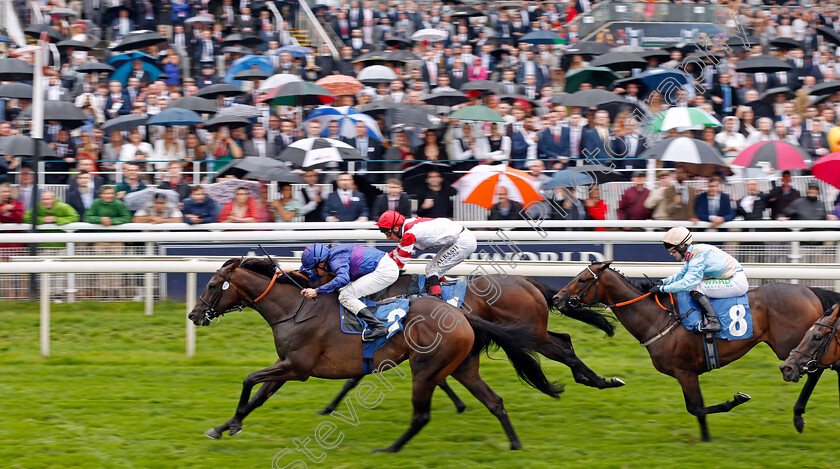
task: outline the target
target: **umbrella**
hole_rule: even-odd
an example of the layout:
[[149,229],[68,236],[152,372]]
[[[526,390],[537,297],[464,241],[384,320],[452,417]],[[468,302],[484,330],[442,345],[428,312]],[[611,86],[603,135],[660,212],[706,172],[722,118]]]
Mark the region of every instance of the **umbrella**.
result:
[[78,16],[79,14],[75,10],[68,8],[54,8],[47,12],[49,16],[70,17]]
[[354,95],[358,92],[364,89],[364,85],[356,79],[352,77],[344,75],[330,75],[316,81],[315,84],[321,86],[335,96],[350,95]]
[[116,69],[112,66],[107,64],[95,62],[89,62],[77,68],[76,71],[80,73],[113,73]]
[[361,155],[355,148],[348,144],[335,139],[319,138],[305,138],[292,143],[279,155],[279,159],[287,161],[299,167],[308,167],[329,162],[341,162],[347,160],[366,160],[368,155]]
[[670,53],[662,49],[655,49],[642,52],[638,53],[637,55],[646,60],[648,60],[651,58],[655,58],[660,63],[666,62],[670,60]]
[[836,45],[840,45],[840,35],[832,28],[824,26],[816,27],[816,32],[830,42]]
[[49,42],[58,42],[66,38],[64,35],[54,28],[46,24],[35,24],[28,26],[24,29],[24,33],[29,36],[38,39],[42,32],[46,32],[49,37]]
[[499,94],[498,96],[501,101],[511,104],[511,105],[518,101],[533,107],[540,107],[541,103],[537,100],[532,100],[527,97],[528,96],[516,94]]
[[260,86],[258,89],[259,91],[266,92],[280,87],[288,83],[294,82],[298,82],[303,81],[301,77],[297,75],[289,74],[276,74],[271,76],[267,79],[261,82]]
[[781,71],[788,71],[793,69],[792,65],[775,57],[763,55],[748,58],[742,62],[736,67],[736,71],[744,73],[758,73],[760,72],[769,73]]
[[442,127],[443,120],[431,113],[429,109],[419,106],[404,105],[398,108],[393,113],[392,124],[410,128],[412,127],[417,128],[430,129]]
[[129,114],[127,115],[123,115],[106,121],[100,128],[107,133],[108,133],[114,130],[124,131],[128,131],[130,130],[146,124],[150,116],[143,114]]
[[163,194],[167,199],[169,201],[176,205],[180,203],[179,195],[175,190],[169,189],[161,189],[154,187],[148,187],[144,189],[126,194],[122,200],[125,204],[127,209],[131,211],[137,211],[144,207],[148,202],[154,199],[157,194]]
[[811,170],[814,177],[827,183],[835,187],[840,188],[840,153],[832,153],[822,157],[812,166]]
[[263,80],[269,77],[270,75],[260,70],[247,69],[239,72],[234,75],[234,80]]
[[840,81],[829,81],[831,82],[826,82],[815,85],[811,90],[809,94],[813,96],[831,95],[840,90]]
[[411,167],[403,173],[402,179],[404,191],[412,197],[416,197],[423,193],[427,188],[426,180],[428,173],[434,171],[440,173],[443,179],[443,187],[449,193],[446,195],[453,195],[457,192],[450,185],[458,179],[451,167],[447,164],[431,162],[422,162]]
[[482,12],[472,7],[467,6],[463,5],[459,5],[450,15],[454,18],[461,18],[477,16],[482,16],[483,14]]
[[648,51],[644,47],[631,45],[623,45],[621,46],[613,47],[610,52],[629,52],[636,53],[637,55]]
[[177,108],[191,110],[200,113],[216,114],[217,110],[217,107],[214,101],[204,98],[193,96],[178,98],[170,103],[167,108]]
[[314,53],[313,49],[308,47],[291,45],[287,45],[277,49],[281,52],[287,52],[294,58],[303,58]]
[[702,164],[709,164],[725,166],[726,162],[722,159],[719,150],[700,140],[684,137],[663,139],[648,149],[639,157],[645,159],[656,159],[662,161],[669,161],[679,163]]
[[89,51],[93,49],[93,47],[85,42],[74,40],[65,40],[58,42],[56,46],[60,50],[70,48],[72,48],[78,51]]
[[113,46],[109,48],[114,51],[124,51],[137,50],[167,41],[167,39],[156,32],[144,30],[142,31],[136,31],[124,36]]
[[503,123],[505,122],[501,114],[490,108],[482,105],[477,105],[473,106],[468,106],[452,113],[447,117],[450,119],[473,121],[498,122]]
[[569,188],[581,186],[587,186],[623,180],[619,172],[610,167],[598,164],[587,164],[582,166],[576,167],[555,172],[550,180],[541,187],[544,189]]
[[519,202],[524,206],[543,200],[536,187],[537,181],[527,172],[504,165],[480,165],[475,167],[451,185],[461,194],[462,202],[481,206],[489,210],[498,200],[496,194],[498,187],[507,187],[509,198]]
[[462,92],[456,91],[443,91],[438,93],[433,93],[423,99],[423,102],[431,105],[440,106],[453,106],[467,102],[470,100]]
[[390,37],[385,40],[385,45],[391,47],[411,47],[412,43],[411,41],[400,37]]
[[[44,102],[44,121],[59,121],[69,125],[76,124],[82,125],[88,118],[83,111],[70,102],[49,100]],[[31,119],[31,115],[32,107],[30,106],[19,114],[20,119]]]
[[770,41],[770,45],[782,49],[786,50],[793,49],[804,49],[804,44],[800,41],[795,40],[791,38],[779,37]]
[[522,36],[518,41],[536,45],[545,44],[549,45],[566,43],[566,40],[556,32],[543,30],[537,30],[528,33]]
[[811,156],[806,153],[798,146],[794,146],[784,142],[771,140],[757,143],[750,146],[745,149],[733,160],[731,164],[736,166],[758,168],[762,166],[758,163],[765,163],[774,168],[781,171],[795,169],[807,169],[806,159],[810,160]]
[[234,33],[225,37],[223,41],[222,40],[222,45],[226,46],[233,45],[237,45],[254,46],[263,44],[265,41],[259,37],[249,34]]
[[568,74],[566,80],[565,91],[571,93],[578,91],[582,83],[590,83],[593,88],[600,86],[608,87],[620,77],[607,67],[590,67],[575,71],[574,73]]
[[200,115],[194,111],[180,108],[167,108],[151,118],[147,121],[147,125],[159,125],[163,126],[186,125],[193,125],[205,123],[204,122]]
[[[34,157],[36,140],[28,136],[22,135],[14,135],[0,138],[0,155],[24,157]],[[43,157],[57,157],[56,151],[50,147],[42,140],[38,141],[39,155]]]
[[253,118],[258,118],[263,116],[263,111],[254,106],[235,103],[233,105],[220,109],[215,116],[235,116],[248,119]]
[[238,86],[232,84],[222,83],[220,84],[216,84],[204,87],[196,93],[196,96],[204,98],[213,99],[219,96],[231,97],[240,95],[244,93]]
[[566,50],[566,55],[577,55],[594,56],[608,53],[610,50],[608,45],[599,42],[591,41],[579,41]]
[[227,71],[223,80],[226,83],[233,84],[240,86],[241,84],[235,76],[239,73],[248,71],[253,72],[255,67],[263,74],[265,78],[274,72],[274,68],[269,57],[265,56],[251,55],[247,55],[233,61]]
[[149,73],[153,81],[163,72],[157,66],[157,59],[150,55],[139,52],[130,52],[113,56],[106,62],[116,68],[110,79],[121,81],[124,86],[127,81],[128,76],[132,69],[133,62],[140,59],[143,63],[143,69]]
[[7,81],[15,81],[32,80],[34,71],[33,66],[25,61],[13,58],[2,58],[0,61],[0,80]]
[[309,82],[292,82],[273,90],[264,96],[264,100],[269,102],[272,105],[297,106],[328,104],[337,100],[328,90],[316,84]]
[[[690,82],[690,78],[684,72],[669,68],[660,67],[649,69],[642,72],[638,77],[646,87],[652,90],[658,90],[666,94],[670,94],[674,84],[681,85],[686,85]],[[663,83],[668,83],[664,87]]]
[[610,102],[625,101],[621,95],[603,90],[594,89],[580,91],[567,95],[561,95],[553,96],[549,101],[572,107],[584,107],[582,108],[596,107]]
[[650,124],[652,129],[659,131],[665,131],[677,128],[701,126],[720,127],[722,124],[713,116],[699,108],[679,107],[673,107],[656,115],[652,120]]
[[252,181],[237,179],[228,179],[223,181],[211,184],[205,187],[207,194],[212,200],[218,204],[225,204],[233,201],[237,190],[241,187],[248,189],[251,198],[257,199],[261,199],[261,184],[257,181]]
[[230,115],[226,116],[224,115],[216,115],[204,124],[204,128],[211,131],[215,131],[217,127],[225,126],[230,127],[237,127],[246,126],[251,124],[250,120],[242,117]]
[[495,81],[487,80],[473,80],[465,83],[460,87],[460,91],[482,91],[491,93],[495,93],[500,87],[500,83]]
[[395,103],[390,101],[384,100],[380,100],[378,101],[374,101],[364,105],[358,108],[358,111],[368,114],[394,110],[408,105],[400,103]]
[[770,104],[774,104],[776,95],[783,94],[785,95],[786,99],[790,99],[794,97],[795,93],[791,89],[787,87],[777,87],[766,90],[761,96],[760,100],[764,102]]
[[215,23],[216,21],[215,17],[210,16],[198,15],[199,16],[191,17],[184,21],[185,24],[190,24],[199,23],[206,24],[210,25]]
[[627,52],[617,52],[613,51],[596,57],[591,63],[592,66],[597,67],[606,67],[614,71],[624,71],[631,70],[634,68],[646,68],[648,61],[641,57],[637,53]]
[[32,99],[33,90],[32,85],[21,83],[12,83],[0,86],[0,98],[19,99]]
[[357,79],[364,84],[370,84],[389,83],[398,78],[394,70],[388,67],[380,65],[373,65],[365,68],[357,75]]
[[285,162],[270,158],[249,156],[239,159],[235,159],[223,168],[217,172],[217,177],[232,176],[244,179],[255,179],[269,181],[277,181],[289,183],[304,183],[300,175],[293,173]]
[[382,61],[401,62],[407,62],[422,59],[418,55],[406,50],[388,50],[382,53]]
[[743,35],[737,34],[729,37],[727,41],[726,40],[726,45],[733,47],[738,47],[744,49],[748,49],[752,47],[761,43],[759,39],[751,35]]
[[7,36],[3,35],[0,35],[0,42],[5,43],[11,43],[15,42],[15,41]]
[[643,82],[637,77],[629,77],[627,78],[620,79],[613,82],[612,89],[620,87],[626,89],[628,85],[633,84],[637,85],[639,87],[640,95],[642,90],[646,88]]
[[383,137],[380,131],[377,123],[371,116],[352,109],[348,106],[336,107],[323,106],[315,109],[310,115],[307,121],[312,120],[317,120],[322,123],[323,130],[322,134],[327,134],[329,130],[326,125],[332,121],[338,121],[340,126],[339,134],[343,137],[353,138],[357,135],[356,128],[357,122],[362,122],[368,129],[367,135],[381,141]]
[[351,63],[378,62],[384,60],[384,51],[373,51],[359,56],[354,59]]
[[222,53],[229,54],[235,54],[248,55],[253,54],[253,50],[251,48],[240,45],[234,45],[232,46],[227,46],[222,48]]
[[437,42],[446,40],[449,34],[445,31],[434,29],[420,29],[413,33],[411,37],[412,41],[423,42],[421,41],[432,42]]

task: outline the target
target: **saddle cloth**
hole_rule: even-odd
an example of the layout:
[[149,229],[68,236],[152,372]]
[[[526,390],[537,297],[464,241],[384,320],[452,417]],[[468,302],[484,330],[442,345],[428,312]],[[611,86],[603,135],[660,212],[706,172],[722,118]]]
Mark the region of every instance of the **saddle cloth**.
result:
[[[709,298],[722,327],[722,331],[712,334],[717,339],[731,340],[748,339],[753,337],[753,327],[751,313],[747,295],[745,294],[737,297],[727,298]],[[681,292],[676,294],[682,324],[690,331],[696,331],[701,321],[701,314],[699,306],[691,300],[688,292]]]
[[[408,311],[410,299],[405,298],[401,298],[388,302],[382,303],[375,309],[374,314],[388,330],[388,335],[371,342],[365,342],[363,349],[366,353],[371,353],[382,347],[388,339],[398,332],[403,329],[402,320]],[[341,317],[341,332],[353,334],[361,334],[364,329],[368,326],[363,320],[357,317],[341,305],[340,307]]]

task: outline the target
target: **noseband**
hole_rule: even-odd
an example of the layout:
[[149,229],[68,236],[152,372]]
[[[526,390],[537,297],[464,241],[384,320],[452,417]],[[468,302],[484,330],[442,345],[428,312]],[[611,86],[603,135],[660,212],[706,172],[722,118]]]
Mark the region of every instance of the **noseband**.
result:
[[[220,317],[225,314],[235,311],[241,311],[248,307],[252,307],[263,298],[264,298],[274,285],[281,272],[275,272],[265,290],[260,296],[253,300],[249,300],[244,294],[240,292],[231,279],[232,274],[235,269],[231,269],[227,274],[221,287],[211,300],[211,302],[206,301],[203,297],[198,297],[206,307],[204,311],[207,316],[211,321]],[[232,288],[239,299],[239,302],[227,310],[220,312],[215,309],[218,305],[224,292],[229,288]],[[242,297],[249,301],[247,304],[242,304]],[[217,270],[216,274],[219,274],[219,270]]]
[[597,297],[597,287],[596,289],[595,296],[592,303],[583,303],[581,300],[593,286],[597,286],[599,280],[599,276],[587,265],[586,269],[593,277],[593,282],[589,283],[583,291],[583,292],[576,296],[570,297],[567,301],[568,306],[572,308],[579,308],[581,305],[592,306],[599,304],[600,302]]
[[[809,373],[813,373],[821,369],[833,368],[837,363],[830,365],[823,365],[819,363],[819,360],[826,351],[829,345],[833,340],[840,345],[840,340],[837,334],[837,323],[840,318],[837,318],[832,326],[818,321],[814,325],[830,329],[831,331],[829,335],[825,337],[825,341],[815,350],[813,354],[808,355],[796,348],[791,351],[790,355],[799,369]],[[800,363],[798,356],[804,357],[807,361],[803,364]]]

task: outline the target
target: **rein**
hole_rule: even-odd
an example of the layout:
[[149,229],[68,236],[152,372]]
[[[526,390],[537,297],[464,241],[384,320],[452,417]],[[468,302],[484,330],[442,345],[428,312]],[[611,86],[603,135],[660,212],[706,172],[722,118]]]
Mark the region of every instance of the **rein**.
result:
[[[280,271],[275,272],[263,293],[253,300],[249,300],[247,295],[240,291],[233,282],[231,278],[234,268],[223,278],[225,280],[218,292],[210,302],[207,301],[200,297],[199,298],[206,307],[205,312],[210,320],[217,319],[216,323],[222,315],[235,311],[241,311],[249,307],[253,307],[269,293],[280,275],[289,275],[284,272]],[[219,312],[215,309],[224,293],[228,288],[232,288],[239,298],[243,298],[249,302],[244,304],[240,301],[239,303],[224,311]],[[301,304],[293,317],[299,312],[303,304],[301,301]],[[216,271],[217,275],[221,269]]]
[[[801,369],[809,373],[813,373],[822,369],[833,369],[840,361],[834,363],[830,365],[824,365],[819,363],[819,359],[824,355],[832,341],[836,342],[840,347],[840,336],[837,335],[838,329],[837,322],[840,321],[840,317],[837,318],[832,326],[818,321],[813,325],[828,328],[831,332],[824,342],[815,350],[813,354],[808,355],[796,348],[791,351],[790,355],[793,359],[795,364]],[[797,357],[800,355],[808,360],[802,365]]]

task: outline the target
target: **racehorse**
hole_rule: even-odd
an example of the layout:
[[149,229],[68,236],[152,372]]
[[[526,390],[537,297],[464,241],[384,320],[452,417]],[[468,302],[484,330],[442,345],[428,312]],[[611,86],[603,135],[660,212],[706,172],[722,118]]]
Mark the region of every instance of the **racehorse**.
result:
[[[304,381],[311,377],[342,380],[363,375],[362,345],[358,335],[345,334],[340,330],[337,295],[321,295],[316,303],[300,296],[301,284],[308,288],[309,280],[299,272],[275,273],[275,265],[270,260],[234,258],[228,261],[213,276],[199,298],[200,302],[187,316],[194,324],[206,326],[222,314],[250,307],[258,311],[272,329],[278,360],[274,365],[252,373],[244,380],[240,399],[234,416],[225,423],[204,432],[209,438],[220,439],[224,430],[234,435],[241,431],[243,419],[272,395],[288,380]],[[479,376],[479,352],[494,343],[504,350],[521,379],[547,395],[557,398],[562,389],[548,381],[539,364],[530,354],[538,342],[526,326],[502,326],[463,314],[459,309],[433,298],[424,297],[411,300],[403,322],[405,329],[391,337],[382,348],[374,353],[373,368],[381,373],[408,359],[412,374],[413,417],[409,429],[390,446],[376,451],[397,452],[429,421],[431,398],[436,385],[450,374],[462,384],[499,419],[513,449],[522,447],[500,399]],[[251,392],[257,383],[263,383],[252,399]]]
[[[683,390],[687,411],[698,418],[703,441],[710,441],[706,420],[708,414],[727,412],[750,399],[749,395],[738,392],[733,399],[713,406],[704,406],[698,376],[707,371],[705,355],[702,348],[703,336],[681,327],[678,313],[668,294],[651,295],[646,292],[650,285],[640,287],[612,268],[609,262],[593,262],[555,296],[555,302],[589,306],[607,305],[630,333],[646,347],[656,369],[677,379]],[[759,343],[766,342],[780,359],[786,358],[816,319],[832,304],[840,300],[840,294],[821,289],[792,284],[766,284],[748,292],[753,324],[753,338],[728,341],[717,341],[720,365],[723,366],[738,359]],[[811,373],[794,407],[794,424],[799,432],[804,428],[803,412],[808,399],[820,376]]]
[[[618,378],[604,379],[583,363],[575,354],[569,334],[547,331],[548,313],[553,310],[552,297],[557,290],[536,280],[520,276],[488,275],[469,279],[462,309],[481,318],[494,323],[512,325],[530,325],[534,334],[541,339],[535,351],[553,360],[569,366],[577,383],[601,389],[624,386],[625,382]],[[603,314],[588,309],[568,309],[563,311],[565,315],[597,327],[611,336],[615,333],[613,323]],[[403,274],[392,286],[367,298],[373,301],[379,301],[409,293],[411,276]],[[340,404],[345,394],[355,387],[362,377],[349,379],[337,396],[319,414],[329,414]],[[463,412],[465,405],[444,379],[439,385],[454,403],[458,412]]]
[[[802,374],[809,373],[809,377],[814,374],[820,374],[827,369],[835,369],[840,375],[840,336],[838,336],[838,319],[840,319],[840,304],[836,304],[826,310],[824,316],[818,319],[806,333],[800,342],[780,367],[784,380],[798,382]],[[800,362],[800,357],[806,360]]]

